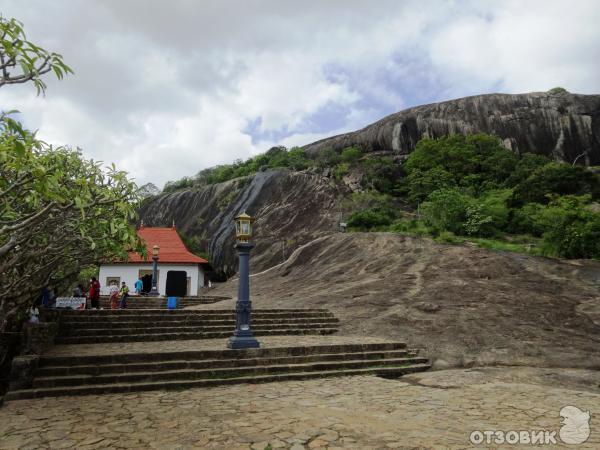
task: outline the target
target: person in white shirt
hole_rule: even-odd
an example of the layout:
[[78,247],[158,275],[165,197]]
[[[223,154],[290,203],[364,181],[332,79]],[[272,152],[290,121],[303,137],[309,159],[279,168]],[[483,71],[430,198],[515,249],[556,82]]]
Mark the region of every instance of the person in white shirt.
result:
[[109,293],[110,305],[111,309],[116,309],[118,308],[119,296],[119,287],[115,284],[111,284],[109,287]]
[[30,323],[39,323],[39,311],[36,305],[32,304],[28,311],[28,313],[30,317]]

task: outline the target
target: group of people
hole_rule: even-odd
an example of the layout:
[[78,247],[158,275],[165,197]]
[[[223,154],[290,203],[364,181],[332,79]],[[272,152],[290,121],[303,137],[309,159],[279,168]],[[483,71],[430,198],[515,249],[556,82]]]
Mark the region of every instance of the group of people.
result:
[[[91,309],[100,309],[100,296],[101,286],[96,277],[91,277],[90,282],[89,289],[86,296],[85,290],[82,284],[77,285],[73,292],[73,297],[87,297],[89,300]],[[125,309],[127,306],[127,299],[129,296],[129,288],[125,282],[122,282],[120,288],[115,284],[111,284],[109,287],[109,298],[111,309]],[[141,279],[136,282],[136,293],[138,290],[138,281],[140,285],[139,289],[141,293]]]
[[129,296],[129,288],[126,283],[127,282],[122,281],[120,289],[116,284],[111,284],[109,287],[109,298],[111,309],[126,309],[127,305],[126,304],[127,299]]

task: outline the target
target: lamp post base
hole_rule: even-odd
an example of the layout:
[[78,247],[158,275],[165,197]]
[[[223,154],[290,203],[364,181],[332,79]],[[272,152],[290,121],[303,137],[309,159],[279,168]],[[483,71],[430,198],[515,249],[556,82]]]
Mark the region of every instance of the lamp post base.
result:
[[260,348],[260,344],[254,336],[235,336],[235,335],[228,339],[227,347],[231,349],[241,349],[256,348]]

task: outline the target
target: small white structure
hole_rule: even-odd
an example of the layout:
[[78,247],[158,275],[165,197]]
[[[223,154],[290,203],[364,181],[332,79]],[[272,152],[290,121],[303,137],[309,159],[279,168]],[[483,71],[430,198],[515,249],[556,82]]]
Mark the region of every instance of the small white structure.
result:
[[101,293],[108,295],[110,285],[115,284],[120,287],[122,281],[126,283],[132,293],[134,292],[134,285],[138,278],[142,280],[145,292],[149,292],[152,284],[153,261],[151,257],[153,247],[158,244],[159,248],[157,287],[160,295],[164,296],[169,295],[182,296],[183,291],[188,296],[197,296],[205,283],[205,271],[208,261],[188,251],[174,227],[170,228],[144,227],[143,224],[138,230],[138,235],[146,243],[148,257],[144,260],[139,254],[131,252],[126,262],[116,262],[101,264],[99,274],[99,281],[101,285]]

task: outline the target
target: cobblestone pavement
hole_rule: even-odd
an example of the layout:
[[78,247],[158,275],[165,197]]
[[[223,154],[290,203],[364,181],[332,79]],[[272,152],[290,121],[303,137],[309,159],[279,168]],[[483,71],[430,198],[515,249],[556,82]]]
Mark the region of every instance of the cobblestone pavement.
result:
[[[183,340],[115,343],[91,344],[57,345],[50,350],[44,355],[55,356],[98,355],[121,353],[137,353],[182,351],[193,350],[197,351],[206,350],[225,350],[228,339],[205,339],[203,340]],[[383,338],[379,338],[359,336],[321,335],[305,335],[291,336],[257,336],[262,348],[323,345],[329,345],[379,343],[393,341]]]
[[[597,372],[553,369],[491,368],[464,370],[449,370],[411,375],[398,380],[388,380],[370,376],[273,383],[258,385],[242,385],[175,392],[149,392],[135,394],[54,398],[8,402],[0,411],[0,449],[21,448],[139,448],[186,449],[190,448],[241,449],[290,448],[294,450],[356,448],[363,449],[408,448],[469,448],[469,433],[474,430],[560,430],[559,411],[564,405],[573,405],[591,413],[591,434],[587,442],[577,448],[600,448],[600,394],[597,387]],[[572,388],[580,383],[587,389]]]

